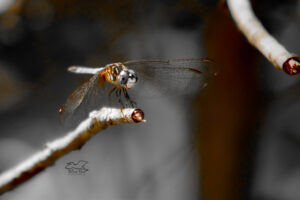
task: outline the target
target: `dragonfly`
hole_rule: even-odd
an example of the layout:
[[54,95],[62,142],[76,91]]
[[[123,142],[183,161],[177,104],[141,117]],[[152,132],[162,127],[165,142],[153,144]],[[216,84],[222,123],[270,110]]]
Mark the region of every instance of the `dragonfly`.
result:
[[105,100],[110,103],[112,95],[121,107],[136,107],[137,104],[130,96],[128,91],[136,89],[136,93],[144,95],[141,96],[155,96],[158,94],[173,94],[178,95],[188,93],[196,88],[206,87],[207,83],[207,79],[212,75],[216,75],[215,63],[212,59],[206,58],[189,58],[187,59],[173,59],[151,60],[135,60],[108,64],[103,67],[96,67],[96,68],[81,66],[72,66],[68,68],[68,71],[79,74],[88,74],[93,76],[73,92],[70,95],[67,99],[65,104],[59,109],[59,117],[61,122],[73,115],[76,110],[84,104],[88,107],[90,103],[99,107]]

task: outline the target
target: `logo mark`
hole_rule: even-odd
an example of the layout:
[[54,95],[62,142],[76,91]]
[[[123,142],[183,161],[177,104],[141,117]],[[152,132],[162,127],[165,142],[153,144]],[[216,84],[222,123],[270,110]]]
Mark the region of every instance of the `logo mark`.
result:
[[70,162],[66,163],[65,168],[66,169],[68,170],[68,174],[77,175],[82,175],[86,173],[86,172],[90,170],[86,168],[86,166],[88,163],[88,162],[83,160],[79,160],[77,163],[73,162]]

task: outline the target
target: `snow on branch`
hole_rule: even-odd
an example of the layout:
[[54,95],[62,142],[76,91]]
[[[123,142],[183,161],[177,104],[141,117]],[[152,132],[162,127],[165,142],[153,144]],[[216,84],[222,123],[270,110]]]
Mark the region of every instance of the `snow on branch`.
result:
[[46,144],[44,149],[36,153],[29,158],[18,165],[7,171],[0,174],[0,195],[7,191],[14,188],[19,185],[28,180],[34,176],[47,167],[53,165],[57,159],[61,157],[71,151],[81,148],[86,142],[90,138],[95,134],[105,128],[112,125],[116,125],[122,123],[132,123],[145,122],[144,118],[144,114],[142,110],[133,108],[126,108],[122,109],[112,108],[107,108],[105,107],[100,110],[91,112],[89,118],[80,123],[75,130],[70,132],[63,137],[55,140]]
[[300,71],[300,60],[297,56],[290,53],[279,43],[278,43],[276,39],[269,34],[254,14],[251,6],[248,0],[227,0],[227,4],[231,13],[231,14],[237,25],[243,34],[247,37],[248,41],[260,51],[276,68],[284,71],[290,75],[297,75]]

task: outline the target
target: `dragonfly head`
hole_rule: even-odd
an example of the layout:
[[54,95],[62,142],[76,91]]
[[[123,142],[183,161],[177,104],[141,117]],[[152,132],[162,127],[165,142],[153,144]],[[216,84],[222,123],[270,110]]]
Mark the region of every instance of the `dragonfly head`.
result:
[[126,88],[129,89],[134,87],[138,79],[136,74],[133,70],[129,69],[127,70],[122,70],[119,75],[118,78],[119,83],[121,86]]

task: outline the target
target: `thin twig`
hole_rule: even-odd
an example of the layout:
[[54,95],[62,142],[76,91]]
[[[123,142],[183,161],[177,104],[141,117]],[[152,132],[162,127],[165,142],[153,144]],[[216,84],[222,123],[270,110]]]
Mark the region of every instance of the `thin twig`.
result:
[[144,117],[143,111],[139,109],[129,108],[122,109],[110,108],[103,108],[100,110],[91,112],[89,118],[80,123],[75,130],[70,132],[63,137],[46,144],[44,149],[36,153],[29,158],[13,168],[1,174],[0,175],[0,194],[12,189],[26,181],[37,174],[45,168],[54,164],[56,160],[69,152],[81,148],[85,144],[88,139],[101,130],[106,128],[107,126],[114,125],[121,123],[130,123],[145,122]]
[[254,14],[251,6],[248,0],[227,0],[227,4],[232,16],[242,33],[247,37],[248,41],[260,51],[276,68],[284,71],[290,75],[297,75],[300,71],[300,60],[297,56],[290,53],[280,44],[276,40],[276,39],[269,34]]

